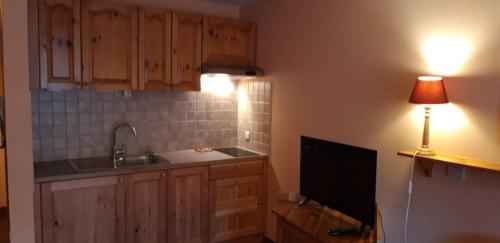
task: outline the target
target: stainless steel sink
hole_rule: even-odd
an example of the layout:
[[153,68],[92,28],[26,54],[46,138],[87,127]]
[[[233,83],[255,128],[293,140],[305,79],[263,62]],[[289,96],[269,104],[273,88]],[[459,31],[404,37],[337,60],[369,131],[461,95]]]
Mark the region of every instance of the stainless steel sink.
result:
[[[128,156],[123,158],[123,160],[118,162],[117,165],[118,167],[135,166],[152,164],[156,164],[160,163],[162,159],[156,156],[152,155],[140,155],[136,156]],[[167,162],[169,161],[164,161]]]
[[85,158],[81,159],[69,160],[69,164],[78,172],[92,172],[112,170],[121,168],[140,167],[151,165],[171,163],[169,160],[163,159],[155,155],[150,154],[146,155],[142,155],[130,156],[125,157],[117,163],[116,169],[113,164],[113,160],[109,158],[105,157],[91,158]]

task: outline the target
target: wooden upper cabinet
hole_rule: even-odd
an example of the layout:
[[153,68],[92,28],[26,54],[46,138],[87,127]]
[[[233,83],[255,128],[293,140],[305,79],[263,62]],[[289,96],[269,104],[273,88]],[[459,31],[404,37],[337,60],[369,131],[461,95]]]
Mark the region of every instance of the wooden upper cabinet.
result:
[[141,9],[139,12],[139,90],[170,90],[171,86],[171,58],[172,48],[171,44],[172,38],[171,33],[171,25],[172,17],[170,11],[153,10]]
[[87,179],[47,183],[43,183],[41,187],[42,222],[43,240],[44,243],[87,243],[91,242],[96,243],[120,243],[125,242],[125,185],[124,178],[120,176],[111,176]]
[[40,87],[46,89],[80,88],[81,83],[81,60],[80,25],[80,0],[39,0],[39,41]]
[[167,181],[166,172],[157,171],[134,174],[128,176],[127,199],[126,205],[127,209],[126,218],[126,235],[126,243],[165,243],[167,235],[166,230],[166,222],[167,218],[166,214],[167,202]]
[[202,38],[202,16],[184,13],[174,12],[172,18],[172,90],[196,91],[200,91],[201,60]]
[[208,16],[203,19],[203,63],[220,64],[225,64],[248,65],[255,64],[256,27],[254,23],[239,20]]
[[90,86],[93,89],[104,89],[137,90],[137,17],[138,12],[136,8],[131,6],[105,2],[97,0],[87,0],[82,2],[82,37],[83,67],[84,87]]
[[193,243],[197,242],[201,243],[208,242],[208,167],[192,167],[194,168],[177,169],[169,171],[168,180],[168,190],[167,223],[168,227],[167,238],[167,242],[172,243],[188,242]]

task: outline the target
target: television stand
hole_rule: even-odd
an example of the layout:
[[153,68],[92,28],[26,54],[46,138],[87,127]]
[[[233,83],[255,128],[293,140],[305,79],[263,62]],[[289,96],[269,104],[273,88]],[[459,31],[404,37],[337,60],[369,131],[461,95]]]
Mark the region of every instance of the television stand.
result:
[[382,238],[379,226],[379,217],[377,214],[375,226],[361,231],[360,224],[355,224],[347,216],[323,206],[311,200],[307,203],[299,207],[296,202],[279,201],[273,211],[278,217],[277,243],[337,243],[342,242],[361,243],[375,243]]

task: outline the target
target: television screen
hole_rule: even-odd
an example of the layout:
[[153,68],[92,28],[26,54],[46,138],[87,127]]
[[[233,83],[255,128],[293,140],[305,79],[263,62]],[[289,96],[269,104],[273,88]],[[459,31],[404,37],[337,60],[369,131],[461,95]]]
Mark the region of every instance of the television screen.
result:
[[325,206],[343,213],[362,222],[363,224],[372,226],[374,225],[376,209],[375,200],[377,159],[377,151],[303,136],[301,140],[300,186],[300,194]]

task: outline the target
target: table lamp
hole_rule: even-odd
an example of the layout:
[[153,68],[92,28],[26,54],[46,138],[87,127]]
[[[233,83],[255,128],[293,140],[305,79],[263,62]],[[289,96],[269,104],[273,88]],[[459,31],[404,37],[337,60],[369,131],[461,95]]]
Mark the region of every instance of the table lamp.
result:
[[436,154],[429,146],[429,127],[431,107],[429,106],[432,104],[442,104],[449,103],[442,77],[424,76],[420,76],[416,82],[411,95],[409,102],[415,104],[425,104],[425,118],[424,125],[423,138],[421,147],[417,149],[418,155],[425,155],[432,156]]

